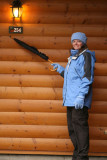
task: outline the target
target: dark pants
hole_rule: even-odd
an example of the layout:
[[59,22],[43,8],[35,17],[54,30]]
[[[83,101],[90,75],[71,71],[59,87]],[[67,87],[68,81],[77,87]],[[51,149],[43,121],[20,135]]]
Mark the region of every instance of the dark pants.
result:
[[84,109],[79,109],[77,110],[73,107],[67,107],[67,117],[68,127],[69,135],[74,146],[73,159],[74,160],[88,160],[88,156],[89,144],[89,134],[88,117],[88,108],[86,107],[82,108]]

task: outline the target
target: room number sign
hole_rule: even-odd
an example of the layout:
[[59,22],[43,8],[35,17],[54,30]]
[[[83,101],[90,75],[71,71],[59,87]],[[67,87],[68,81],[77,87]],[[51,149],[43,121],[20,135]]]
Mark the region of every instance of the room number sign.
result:
[[9,33],[13,33],[16,34],[14,33],[21,34],[23,33],[23,27],[19,27],[9,26]]

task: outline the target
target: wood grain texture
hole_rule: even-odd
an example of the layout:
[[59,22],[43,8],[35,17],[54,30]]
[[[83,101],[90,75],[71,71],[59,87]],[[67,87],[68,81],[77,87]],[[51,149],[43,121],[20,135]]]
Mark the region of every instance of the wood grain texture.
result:
[[[46,113],[44,112],[53,113],[66,113],[66,107],[63,107],[62,104],[63,104],[62,100],[26,100],[10,99],[0,99],[0,112],[42,112]],[[107,102],[107,101],[92,101],[92,106],[90,111],[89,109],[89,113],[94,113],[105,114],[103,113],[107,114],[107,108],[106,110]]]
[[[107,37],[107,26],[106,24],[100,25],[100,24],[95,25],[81,24],[26,24],[22,23],[24,24],[18,24],[18,26],[22,26],[24,29],[23,36],[49,36],[64,37],[68,37],[72,35],[72,33],[80,31],[78,32],[86,32],[84,33],[88,36],[86,37]],[[13,34],[10,34],[9,35],[8,29],[9,31],[9,26],[11,26],[14,24],[10,23],[1,23],[0,26],[0,35],[3,36],[8,36]],[[15,34],[13,35],[17,36],[17,34]]]
[[[31,52],[23,48],[21,49],[12,49],[14,48],[8,49],[10,48],[4,49],[5,48],[0,48],[0,61],[22,61],[39,62],[44,62],[44,60],[38,56]],[[62,49],[64,50],[60,49],[37,49],[41,52],[46,54],[49,58],[51,60],[54,62],[67,62],[68,60],[69,55],[70,57],[70,51],[67,49]],[[95,50],[95,55],[97,63],[107,63],[107,50]]]
[[[9,124],[18,125],[48,125],[63,126],[67,125],[66,113],[51,113],[47,114],[45,111],[45,113],[39,112],[34,113],[30,112],[10,112],[8,113],[4,112],[0,112],[0,118],[1,116],[0,122],[3,126],[4,123],[4,125],[8,124],[11,125]],[[91,114],[90,112],[89,121],[89,125],[94,127],[106,127],[107,123],[107,118],[106,114]]]
[[[26,100],[10,99],[0,99],[0,112],[42,112],[46,113],[44,112],[53,113],[66,113],[66,107],[63,107],[62,104],[63,104],[62,100]],[[90,111],[89,109],[89,113],[94,113],[105,114],[103,113],[107,114],[107,108],[106,110],[107,102],[107,101],[92,101],[92,106]]]
[[[22,23],[19,18],[13,22],[12,14],[10,8],[11,0],[4,0],[0,2],[0,76],[0,149],[0,153],[11,154],[30,154],[73,155],[73,146],[68,134],[66,111],[66,107],[62,107],[62,96],[63,78],[55,72],[49,71],[50,63],[46,62],[36,55],[18,45],[12,38],[16,37],[32,46],[36,47],[42,52],[46,54],[52,62],[57,62],[63,66],[67,65],[67,59],[70,55],[69,51],[72,47],[71,42],[71,35],[75,32],[84,32],[88,38],[88,48],[95,51],[97,61],[95,65],[95,74],[93,88],[93,97],[92,106],[89,112],[89,120],[90,146],[89,155],[100,156],[107,156],[107,137],[106,133],[107,129],[107,11],[107,0],[84,0],[56,0],[52,1],[46,0],[23,0],[23,8]],[[19,26],[23,27],[23,34],[9,34],[9,26]]]
[[[67,126],[55,126],[47,125],[49,126],[45,125],[1,125],[0,128],[0,137],[4,137],[19,138],[53,138],[60,139],[58,138],[63,139],[70,139],[69,137],[68,130]],[[90,138],[90,140],[99,140],[97,139],[103,140],[107,140],[107,135],[106,137],[105,131],[107,128],[107,127],[91,127],[89,128],[90,134],[89,132]]]
[[[11,86],[18,87],[44,87],[61,88],[63,87],[63,83],[64,79],[59,75],[25,75],[21,74],[23,75],[17,74],[0,74],[0,86],[4,86],[11,87]],[[95,76],[94,79],[93,87],[96,88],[107,88],[107,76]]]
[[[107,20],[106,18],[107,14],[105,10],[105,12],[88,12],[84,11],[80,12],[79,11],[73,12],[67,12],[69,13],[63,12],[48,12],[43,11],[39,12],[40,13],[34,11],[30,12],[26,9],[22,16],[22,21],[23,23],[36,24],[41,24],[39,23],[46,24],[77,24],[107,24]],[[12,16],[11,9],[9,10],[8,8],[7,12],[2,12],[2,14],[0,14],[0,22],[3,23],[12,23],[13,21]],[[18,23],[20,22],[19,19],[15,22],[17,23],[18,21]],[[100,18],[100,22],[99,20]]]
[[[38,100],[62,100],[62,88],[55,88],[39,87],[0,87],[0,99],[21,99]],[[107,95],[107,89],[100,89],[94,88],[93,91],[93,100],[95,101],[99,100],[100,101],[106,101]]]
[[[37,75],[60,75],[56,72],[54,72],[50,71],[51,63],[47,62],[21,62],[17,61],[19,62],[11,61],[1,61],[0,64],[0,73],[3,74],[22,74]],[[107,63],[96,63],[95,66],[95,76],[107,76]],[[62,62],[58,63],[64,67],[67,65],[67,61],[66,63],[64,62]]]
[[[70,139],[47,139],[41,138],[43,139],[37,138],[0,138],[0,145],[1,143],[0,148],[2,150],[12,150],[16,151],[20,150],[25,151],[58,151],[63,152],[61,151],[66,151],[70,152],[73,151],[73,146]],[[90,143],[90,152],[101,152],[106,153],[107,149],[105,148],[107,148],[107,144],[106,140],[91,140]],[[104,150],[103,148],[104,146]]]
[[[44,37],[38,36],[12,36],[11,38],[8,36],[1,36],[0,39],[0,44],[1,48],[23,48],[20,45],[15,42],[12,38],[16,38],[23,41],[31,46],[33,46],[40,49],[68,49],[72,48],[71,42],[71,38],[69,37],[53,37],[45,36],[47,37],[43,36]],[[87,44],[91,51],[92,50],[107,50],[107,38],[105,37],[88,37],[88,39]]]

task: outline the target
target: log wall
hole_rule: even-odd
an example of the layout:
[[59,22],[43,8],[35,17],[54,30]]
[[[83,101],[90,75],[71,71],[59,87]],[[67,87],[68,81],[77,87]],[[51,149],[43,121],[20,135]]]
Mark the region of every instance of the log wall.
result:
[[[0,3],[0,77],[0,149],[0,153],[23,154],[41,154],[72,155],[73,147],[72,143],[68,135],[66,113],[66,107],[62,107],[62,96],[63,78],[56,73],[49,70],[50,64],[39,57],[19,46],[13,39],[15,37],[29,44],[29,45],[37,47],[40,51],[48,55],[53,62],[57,62],[64,66],[66,66],[69,55],[69,49],[72,48],[70,40],[71,34],[78,31],[86,33],[88,40],[88,48],[95,51],[97,61],[95,65],[95,80],[93,86],[93,97],[92,108],[89,112],[90,143],[89,155],[102,156],[107,156],[107,81],[107,0],[76,0],[78,1],[70,0],[56,0],[52,1],[42,0],[23,0],[23,8],[22,23],[18,20],[13,21],[10,8],[11,0],[5,0]],[[9,26],[23,26],[23,34],[9,34]]]

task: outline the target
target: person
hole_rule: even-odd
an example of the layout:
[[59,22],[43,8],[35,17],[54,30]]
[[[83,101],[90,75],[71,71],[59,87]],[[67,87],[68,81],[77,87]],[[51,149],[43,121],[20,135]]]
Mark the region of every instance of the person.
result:
[[89,159],[88,155],[89,147],[89,134],[88,115],[88,111],[91,107],[92,95],[92,85],[94,78],[94,67],[96,59],[95,58],[95,52],[90,51],[87,46],[87,38],[85,34],[81,32],[77,32],[72,34],[71,39],[71,43],[73,47],[70,51],[70,57],[68,58],[68,62],[66,68],[65,68],[57,63],[52,63],[53,69],[58,69],[56,70],[63,78],[64,76],[63,93],[63,106],[67,106],[67,120],[69,135],[74,146],[73,156],[73,160],[87,160]]

